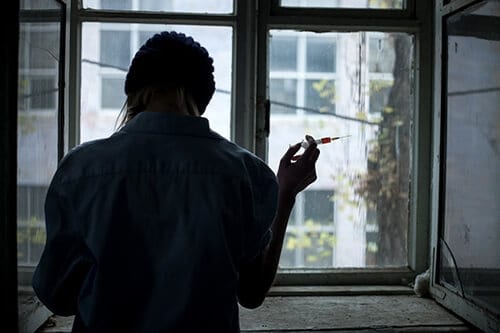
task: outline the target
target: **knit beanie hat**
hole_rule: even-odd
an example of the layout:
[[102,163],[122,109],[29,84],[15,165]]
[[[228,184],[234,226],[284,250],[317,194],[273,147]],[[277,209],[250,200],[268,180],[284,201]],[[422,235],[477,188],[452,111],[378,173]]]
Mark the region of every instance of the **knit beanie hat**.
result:
[[136,92],[145,87],[151,85],[172,84],[182,86],[192,95],[200,113],[203,114],[215,90],[213,59],[209,55],[206,49],[192,38],[182,33],[164,31],[155,35],[144,43],[133,58],[126,77],[124,90],[127,95]]

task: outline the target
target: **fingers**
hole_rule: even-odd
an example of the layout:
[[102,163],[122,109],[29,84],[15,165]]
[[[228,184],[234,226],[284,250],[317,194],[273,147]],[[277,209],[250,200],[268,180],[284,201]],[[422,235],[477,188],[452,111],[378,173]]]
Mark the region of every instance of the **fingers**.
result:
[[308,135],[304,136],[308,142],[309,146],[307,148],[304,152],[302,156],[305,160],[310,160],[314,162],[316,161],[319,155],[319,149],[317,149],[317,145],[313,137]]
[[290,164],[292,162],[290,162],[294,156],[300,148],[301,147],[300,143],[297,143],[296,145],[290,146],[286,153],[285,153],[281,159],[280,164],[285,166]]
[[320,150],[316,148],[313,152],[310,157],[310,159],[314,164],[318,159],[320,154]]

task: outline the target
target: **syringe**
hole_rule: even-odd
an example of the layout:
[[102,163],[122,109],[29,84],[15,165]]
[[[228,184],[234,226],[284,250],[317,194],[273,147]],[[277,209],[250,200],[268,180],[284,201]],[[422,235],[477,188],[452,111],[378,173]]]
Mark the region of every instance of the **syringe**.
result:
[[[343,138],[348,137],[351,135],[348,135],[344,136],[330,137],[326,137],[319,139],[315,140],[315,141],[317,145],[330,143],[334,141]],[[305,140],[301,142],[301,147],[305,149],[309,146],[309,142]]]

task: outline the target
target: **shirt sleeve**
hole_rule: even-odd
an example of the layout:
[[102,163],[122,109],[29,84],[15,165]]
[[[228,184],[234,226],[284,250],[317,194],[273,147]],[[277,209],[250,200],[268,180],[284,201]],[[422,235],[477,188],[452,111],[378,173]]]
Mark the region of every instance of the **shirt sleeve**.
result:
[[250,191],[248,203],[248,215],[250,218],[244,227],[244,246],[242,260],[244,262],[250,261],[260,254],[268,244],[272,237],[271,226],[276,213],[278,196],[278,187],[276,177],[270,168],[262,162],[259,167],[255,172],[250,182]]
[[53,313],[63,315],[72,315],[76,313],[78,296],[84,280],[91,268],[91,262],[88,249],[84,246],[83,241],[79,238],[71,220],[70,203],[57,193],[55,187],[51,185],[48,192],[45,203],[46,231],[47,235],[46,242],[40,261],[34,273],[32,284],[35,292],[39,298]]

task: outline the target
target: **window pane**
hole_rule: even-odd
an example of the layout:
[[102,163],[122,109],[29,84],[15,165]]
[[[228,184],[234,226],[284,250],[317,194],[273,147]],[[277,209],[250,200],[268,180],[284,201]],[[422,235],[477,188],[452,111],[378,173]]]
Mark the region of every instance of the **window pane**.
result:
[[448,17],[446,24],[447,37],[445,41],[449,48],[442,58],[447,60],[445,77],[446,87],[443,93],[447,110],[443,110],[445,154],[442,158],[444,183],[441,201],[443,218],[440,225],[441,237],[438,277],[439,282],[458,289],[464,297],[499,319],[500,313],[500,258],[499,254],[500,224],[500,73],[500,39],[493,37],[499,32],[494,23],[500,19],[500,1],[484,1],[474,7],[466,9]]
[[393,71],[395,60],[395,56],[394,39],[389,35],[375,35],[369,37],[369,71],[377,73],[388,73]]
[[56,105],[57,91],[56,82],[56,78],[52,77],[38,78],[40,77],[33,77],[30,81],[31,88],[30,107],[32,109],[55,109]]
[[61,9],[60,5],[57,1],[53,0],[21,0],[20,3],[20,8],[21,10],[34,9],[39,9],[43,10],[50,9]]
[[372,113],[379,113],[384,111],[384,109],[387,105],[389,98],[389,93],[391,92],[393,83],[391,81],[377,80],[370,80],[369,85],[369,112]]
[[314,111],[322,113],[335,113],[335,81],[333,80],[319,79],[321,80],[305,80],[305,107]]
[[32,27],[32,31],[28,34],[24,34],[25,38],[29,38],[29,42],[31,45],[31,50],[29,58],[30,68],[46,68],[53,69],[58,66],[58,60],[59,35],[58,37],[59,32],[52,29],[47,30],[42,23],[40,26],[34,25]]
[[101,82],[102,87],[101,98],[101,107],[104,109],[122,109],[126,96],[123,89],[124,87],[124,78],[103,78]]
[[293,79],[270,79],[270,94],[274,97],[271,106],[273,113],[295,113],[296,109],[294,106],[296,102],[297,80]]
[[114,132],[118,116],[125,101],[124,88],[124,81],[132,57],[142,44],[155,33],[167,30],[175,30],[191,36],[206,48],[210,55],[214,59],[216,91],[203,116],[209,119],[211,128],[228,139],[230,135],[232,55],[232,29],[228,27],[200,26],[175,26],[139,24],[135,25],[116,23],[84,23],[82,30],[82,70],[81,93],[81,115],[80,130],[82,142],[110,136]]
[[[18,188],[17,199],[18,249],[18,265],[23,266],[34,266],[38,263],[45,240],[44,204],[47,187],[55,171],[58,160],[58,96],[59,60],[60,28],[59,23],[31,23],[20,21],[19,59],[18,104],[18,167],[17,174]],[[25,1],[24,6],[41,8],[42,3],[32,4]],[[55,2],[50,0],[52,4],[52,9]]]
[[101,9],[124,10],[162,11],[171,12],[202,13],[200,14],[227,14],[233,12],[233,0],[172,0],[168,1],[160,0],[139,0],[135,1],[129,0],[83,0],[83,8]]
[[333,192],[326,190],[306,190],[297,196],[294,208],[290,217],[281,257],[280,262],[280,267],[285,268],[305,267],[312,268],[325,268],[334,266],[334,246],[336,241],[334,219]]
[[[101,0],[100,4],[101,4],[100,8],[105,9],[123,10],[127,10],[132,9],[132,0]],[[84,3],[89,5],[93,2],[89,1],[84,1]]]
[[335,39],[331,38],[325,38],[318,37],[314,38],[307,38],[307,72],[335,72],[336,58],[336,48]]
[[112,31],[100,30],[100,61],[101,63],[110,67],[117,67],[127,71],[131,57],[131,50],[130,31]]
[[318,223],[325,225],[333,225],[333,215],[334,211],[333,192],[329,191],[321,191],[323,190],[315,191],[305,191],[304,194],[305,199],[304,212],[304,218],[306,221],[311,220]]
[[281,0],[280,2],[282,6],[287,7],[297,7],[320,8],[347,8],[370,9],[403,9],[404,1],[402,0]]
[[272,42],[270,45],[270,66],[276,71],[295,71],[297,66],[297,37],[286,37],[277,35],[279,36],[271,36]]
[[[307,133],[317,138],[348,135],[351,136],[320,147],[321,153],[317,167],[318,179],[297,200],[290,223],[281,267],[383,267],[407,265],[407,245],[411,141],[410,124],[413,115],[411,89],[413,75],[410,71],[413,54],[413,36],[405,33],[377,33],[365,32],[343,33],[322,33],[274,30],[269,33],[271,50],[276,36],[286,35],[295,52],[296,58],[309,61],[297,61],[296,68],[283,71],[277,63],[270,61],[269,76],[271,108],[271,126],[269,140],[269,165],[276,169],[283,153],[289,145],[302,140]],[[370,48],[368,37],[373,35],[389,42],[383,44],[393,56],[374,73],[370,72],[370,60],[379,49]],[[313,60],[307,55],[323,53],[317,51],[325,45],[333,45],[322,59]],[[281,100],[288,100],[287,108],[294,112],[283,112]],[[294,90],[287,91],[285,81],[294,82]],[[281,54],[287,54],[287,49],[280,49]],[[370,113],[374,107],[378,112]]]

